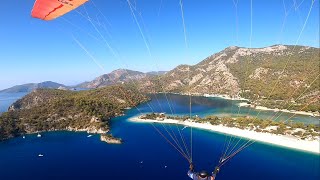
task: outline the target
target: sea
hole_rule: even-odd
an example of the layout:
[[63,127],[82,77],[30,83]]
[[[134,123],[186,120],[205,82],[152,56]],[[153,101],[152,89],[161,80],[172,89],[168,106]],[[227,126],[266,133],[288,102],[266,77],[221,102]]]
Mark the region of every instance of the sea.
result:
[[[63,131],[42,133],[41,139],[35,134],[14,138],[0,143],[0,180],[19,180],[23,179],[38,180],[83,180],[94,179],[117,180],[186,180],[190,179],[187,175],[189,163],[173,146],[169,144],[161,134],[170,139],[163,126],[159,124],[141,123],[132,122],[128,120],[132,117],[153,111],[176,115],[189,115],[189,96],[166,94],[152,94],[150,103],[145,103],[126,111],[124,116],[113,118],[111,122],[111,132],[113,136],[122,138],[124,144],[118,145],[107,144],[100,141],[99,135],[88,136],[86,132],[67,132]],[[283,180],[287,179],[294,180],[312,180],[320,179],[320,155],[263,143],[257,142],[240,152],[224,165],[217,176],[216,180]],[[166,126],[176,133],[181,132],[181,136],[185,141],[189,154],[191,154],[196,171],[204,170],[211,172],[215,167],[224,151],[226,142],[231,136],[204,130],[176,125]],[[192,115],[205,116],[209,115],[224,116],[233,116],[248,115],[263,118],[273,117],[275,112],[271,111],[262,111],[243,107],[239,108],[237,104],[242,101],[234,101],[218,98],[192,97]],[[6,111],[10,104],[25,94],[0,94],[0,113]],[[308,123],[319,124],[319,118],[299,115],[293,120]],[[285,120],[293,115],[284,112],[277,120]],[[236,142],[244,142],[248,140],[234,137]]]

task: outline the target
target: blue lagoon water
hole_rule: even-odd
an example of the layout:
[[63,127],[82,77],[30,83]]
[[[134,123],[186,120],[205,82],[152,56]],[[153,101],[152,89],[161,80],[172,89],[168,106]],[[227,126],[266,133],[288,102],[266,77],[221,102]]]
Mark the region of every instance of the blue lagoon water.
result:
[[[123,145],[111,145],[101,142],[98,135],[88,138],[86,133],[62,132],[54,132],[44,133],[42,138],[38,138],[34,135],[28,135],[25,140],[21,137],[8,140],[0,143],[0,180],[31,179],[35,180],[52,179],[112,179],[157,180],[188,180],[186,173],[189,163],[163,139],[149,123],[135,123],[128,121],[128,118],[138,115],[137,109],[132,109],[127,111],[125,116],[114,118],[112,122],[112,134],[117,137],[121,137],[124,141]],[[251,179],[268,180],[272,179],[277,180],[290,179],[295,180],[302,179],[311,180],[320,178],[320,155],[259,143],[255,143],[241,152],[222,167],[217,179],[241,179],[246,180]],[[217,163],[222,152],[226,136],[212,132],[193,128],[193,158],[196,170],[203,169],[211,171]],[[232,105],[230,101],[213,98],[201,98],[193,97],[193,113],[202,116],[209,114],[232,114]],[[188,97],[175,95],[170,96],[172,104],[169,106],[164,95],[157,95],[149,104],[155,111],[171,113],[170,106],[174,114],[188,114]],[[190,142],[190,127],[182,131],[189,148]],[[150,112],[150,108],[146,103],[138,107],[141,112]],[[307,116],[301,121],[314,121]],[[161,130],[161,125],[155,125]],[[37,156],[42,153],[44,157]],[[182,125],[177,127],[183,129]]]

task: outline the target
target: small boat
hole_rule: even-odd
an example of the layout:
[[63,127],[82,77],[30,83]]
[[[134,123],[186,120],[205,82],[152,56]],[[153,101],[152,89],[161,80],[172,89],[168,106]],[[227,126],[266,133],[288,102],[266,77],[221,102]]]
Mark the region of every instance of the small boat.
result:
[[88,138],[93,136],[91,134],[87,136]]
[[25,136],[21,137],[24,139],[25,139]]
[[42,135],[38,133],[37,136],[38,137],[40,138],[41,136]]
[[39,154],[38,157],[43,157],[44,155],[43,154]]
[[143,161],[141,161],[140,164],[143,164]]
[[163,167],[167,168],[167,166],[165,166]]

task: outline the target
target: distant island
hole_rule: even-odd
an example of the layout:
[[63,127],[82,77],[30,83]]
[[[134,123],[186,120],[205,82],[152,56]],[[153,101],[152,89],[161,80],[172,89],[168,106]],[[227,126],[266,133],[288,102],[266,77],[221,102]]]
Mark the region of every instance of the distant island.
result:
[[36,83],[30,83],[19,85],[14,86],[3,90],[0,90],[0,93],[19,93],[23,92],[24,93],[28,93],[33,91],[37,89],[55,89],[66,90],[71,89],[67,86],[65,86],[65,85],[50,81],[44,81],[46,82]]
[[[113,117],[122,115],[124,113],[124,109],[136,106],[141,103],[148,101],[148,97],[143,95],[130,87],[122,85],[115,85],[86,91],[71,91],[51,89],[38,89],[19,100],[9,107],[9,111],[4,113],[0,117],[0,140],[4,140],[10,138],[26,134],[36,133],[46,131],[57,131],[61,130],[74,131],[85,131],[89,133],[105,134],[109,132],[110,127],[109,120]],[[111,136],[102,136],[103,140],[113,143],[118,142],[118,139],[112,139]]]
[[131,118],[131,121],[140,122],[162,123],[173,124],[180,124],[186,126],[190,126],[227,134],[254,140],[288,147],[317,153],[320,153],[319,145],[320,131],[320,126],[312,124],[307,125],[303,123],[291,121],[287,123],[268,120],[263,120],[251,117],[224,117],[220,118],[216,116],[209,116],[202,118],[196,116],[190,119],[189,116],[168,116],[163,113],[149,113],[151,114],[146,114],[136,117]]

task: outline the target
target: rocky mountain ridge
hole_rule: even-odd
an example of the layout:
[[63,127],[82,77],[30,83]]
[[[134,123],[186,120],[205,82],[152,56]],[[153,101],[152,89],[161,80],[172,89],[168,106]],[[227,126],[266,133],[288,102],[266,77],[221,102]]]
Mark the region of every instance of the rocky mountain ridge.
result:
[[[294,103],[289,108],[298,110],[309,102],[314,99],[319,99],[320,93],[319,87],[320,83],[316,78],[319,74],[320,52],[319,48],[303,46],[275,45],[273,46],[258,48],[249,48],[232,46],[212,55],[195,65],[180,65],[168,72],[155,72],[145,73],[124,69],[119,69],[107,74],[98,77],[92,81],[83,83],[75,87],[90,89],[99,88],[115,84],[129,84],[142,92],[147,93],[169,92],[174,93],[199,95],[218,94],[230,97],[241,97],[249,99],[256,105],[262,105],[274,108],[287,108],[280,104]],[[309,105],[308,110],[316,110],[320,109],[320,105],[319,100]]]
[[242,97],[247,98],[260,105],[278,107],[276,102],[285,101],[295,103],[290,107],[297,109],[314,99],[319,100],[309,106],[314,110],[320,109],[319,96],[320,98],[320,82],[315,80],[319,74],[320,52],[319,48],[303,46],[275,45],[270,47],[258,48],[228,47],[222,51],[208,57],[199,63],[193,66],[185,65],[181,65],[161,76],[153,79],[144,79],[139,83],[141,91],[152,92],[169,92],[198,95],[213,94],[223,94],[232,97]]
[[13,93],[28,92],[32,92],[32,91],[40,88],[57,89],[65,90],[69,89],[69,87],[62,84],[56,83],[57,82],[48,81],[44,81],[46,82],[36,83],[30,83],[19,85],[14,86],[10,88],[5,89],[0,91],[0,93]]
[[125,69],[118,69],[106,74],[100,76],[89,82],[85,82],[78,85],[76,87],[92,89],[93,88],[98,88],[103,87],[114,84],[121,83],[130,83],[138,81],[144,79],[146,79],[157,76],[157,75],[161,75],[165,74],[165,71],[155,72],[155,71],[144,73],[142,72]]

